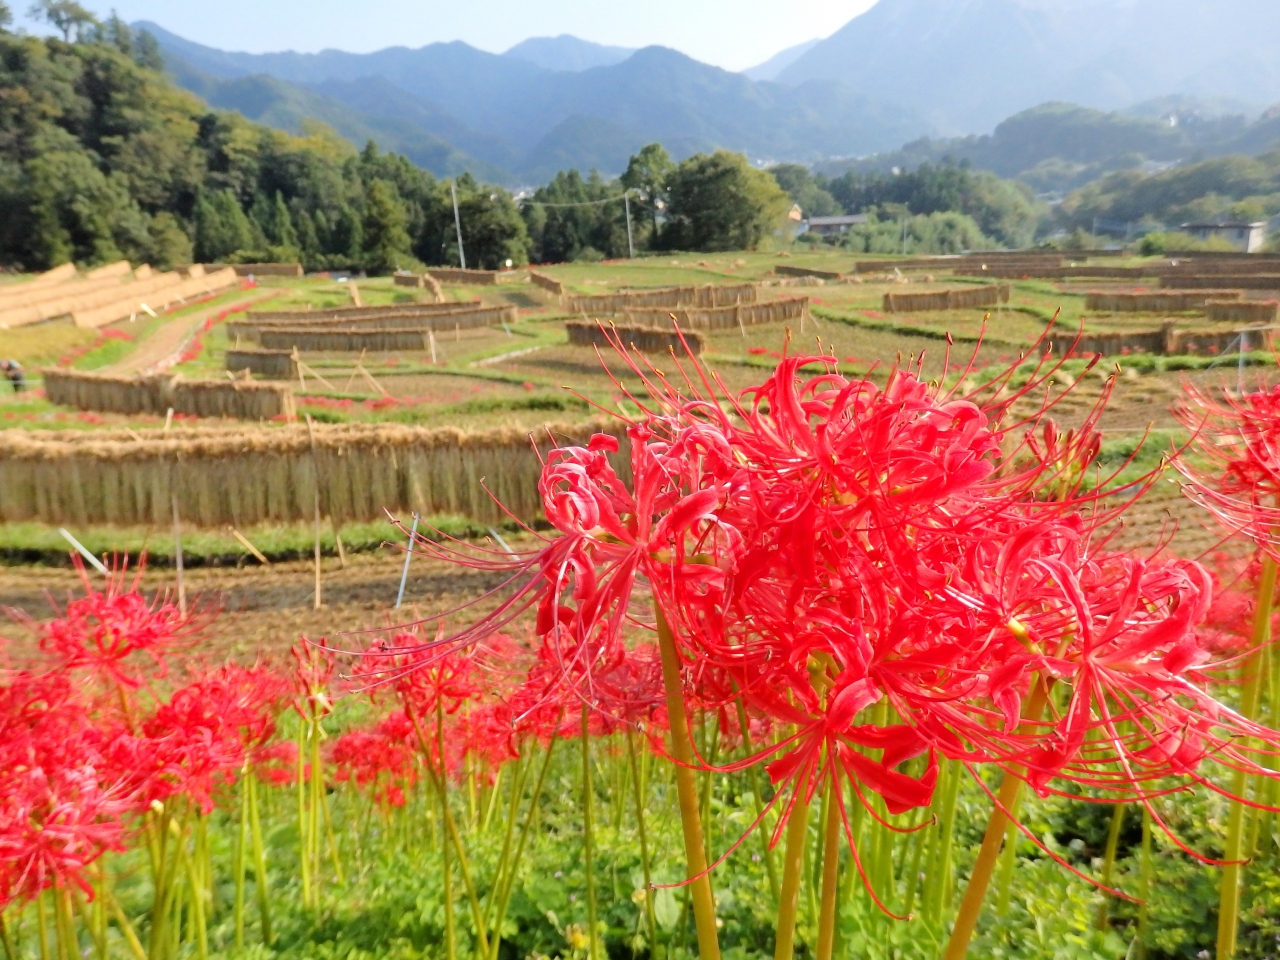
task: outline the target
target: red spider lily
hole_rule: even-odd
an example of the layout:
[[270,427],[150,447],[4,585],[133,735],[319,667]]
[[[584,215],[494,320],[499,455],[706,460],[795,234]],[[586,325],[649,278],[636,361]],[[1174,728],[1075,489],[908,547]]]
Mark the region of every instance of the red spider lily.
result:
[[334,742],[329,754],[335,766],[335,779],[341,782],[354,782],[358,787],[369,789],[376,802],[385,808],[404,806],[405,791],[413,786],[418,780],[417,753],[419,749],[411,721],[403,711],[398,711],[381,720],[372,730],[355,730],[345,733]]
[[93,892],[84,871],[108,850],[119,848],[123,831],[120,817],[126,808],[119,790],[101,782],[102,755],[100,739],[66,675],[16,674],[0,691],[0,906],[15,900],[28,900],[50,886],[75,884],[88,893]]
[[139,789],[144,806],[177,795],[185,796],[207,813],[213,809],[215,788],[230,783],[252,753],[261,750],[274,733],[276,720],[287,695],[288,681],[268,671],[228,666],[209,674],[180,689],[141,726],[146,742],[139,746],[139,760],[147,764]]
[[1225,388],[1213,394],[1188,383],[1184,401],[1176,410],[1180,420],[1193,432],[1197,452],[1212,466],[1206,471],[1199,469],[1183,455],[1174,462],[1188,482],[1183,493],[1215,515],[1231,534],[1243,533],[1274,557],[1280,557],[1280,384],[1235,396]]
[[196,631],[197,621],[194,615],[181,615],[176,605],[165,600],[147,601],[139,591],[141,567],[130,584],[125,583],[126,571],[122,568],[116,571],[101,592],[92,586],[82,564],[77,564],[87,595],[69,603],[64,614],[39,628],[41,650],[52,656],[60,669],[88,671],[99,682],[123,690],[135,690],[149,679],[164,676],[166,669],[166,654]]
[[334,653],[324,638],[316,644],[304,638],[290,649],[290,655],[295,660],[294,685],[299,699],[295,702],[295,707],[307,720],[325,716],[333,709],[329,693],[336,664]]

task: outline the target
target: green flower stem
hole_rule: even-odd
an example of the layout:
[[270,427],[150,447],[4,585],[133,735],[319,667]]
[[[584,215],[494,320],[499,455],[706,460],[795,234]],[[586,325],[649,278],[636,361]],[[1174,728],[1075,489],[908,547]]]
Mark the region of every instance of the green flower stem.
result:
[[[1127,808],[1125,804],[1117,803],[1114,809],[1105,849],[1100,881],[1104,887],[1111,887],[1118,850],[1118,846],[1125,813]],[[1101,931],[1106,930],[1109,924],[1109,896],[1104,890],[1096,919],[1096,928]]]
[[817,960],[831,960],[834,944],[838,902],[840,840],[843,833],[842,803],[833,783],[828,783],[822,864],[821,905],[818,927]]
[[[999,874],[996,883],[996,914],[1003,917],[1007,912],[1011,897],[1013,877],[1017,862],[1017,843],[1019,832],[1016,824],[1010,822],[1006,828],[1004,844],[1000,857]],[[1105,913],[1105,898],[1101,910]]]
[[192,913],[191,924],[195,929],[197,948],[197,957],[201,960],[208,960],[208,948],[207,927],[205,915],[205,889],[200,879],[198,871],[188,851],[184,836],[180,836],[176,845],[177,855],[189,884],[189,900]]
[[594,851],[593,834],[594,790],[592,782],[589,730],[590,709],[584,702],[581,712],[582,787],[584,838],[584,865],[588,914],[588,960],[600,960],[599,933],[597,927],[596,900],[594,882]]
[[681,815],[689,893],[697,931],[700,960],[719,960],[720,956],[714,899],[706,860],[702,826],[698,806],[697,787],[687,714],[684,701],[680,672],[681,666],[673,632],[660,608],[655,603],[655,611],[668,713],[671,750]]
[[[511,786],[509,803],[501,850],[492,888],[485,913],[486,928],[492,932],[495,928],[495,914],[503,885],[510,865],[510,856],[520,799],[523,793],[528,770],[528,765],[523,756],[516,761],[516,774]],[[494,807],[493,798],[497,796],[498,785],[496,782],[490,804],[490,813]]]
[[309,820],[307,813],[306,755],[306,736],[305,725],[299,735],[296,766],[296,783],[297,815],[299,831],[300,871],[300,878],[303,906],[310,906],[312,901],[310,861]]
[[[1231,960],[1236,950],[1243,870],[1246,804],[1234,800],[1230,806],[1224,857],[1228,864],[1222,868],[1216,958],[1220,960]],[[1277,563],[1269,556],[1263,557],[1253,629],[1251,649],[1241,668],[1243,682],[1240,714],[1251,721],[1257,716],[1261,689],[1262,655],[1270,639],[1272,614],[1277,576]],[[1238,797],[1244,796],[1248,780],[1244,770],[1235,770],[1232,776],[1231,792]]]
[[[982,907],[1002,846],[1006,830],[1011,818],[1003,811],[1016,812],[1023,784],[1021,768],[1014,767],[1007,771],[1003,779],[998,796],[998,804],[991,812],[982,844],[973,868],[942,960],[963,960],[980,916]],[[1051,691],[1048,681],[1041,677],[1036,680],[1024,712],[1024,722],[1020,728],[1024,734],[1042,717]]]
[[256,776],[250,775],[246,780],[250,829],[254,859],[255,893],[259,910],[263,943],[269,946],[273,940],[265,850],[260,818],[260,807],[258,799],[258,786]]
[[250,775],[247,762],[241,772],[240,807],[232,869],[234,884],[234,942],[237,950],[244,949],[246,860],[246,847],[248,843],[248,787],[246,781]]
[[40,960],[50,960],[49,945],[48,941],[46,897],[46,891],[41,891],[36,898],[37,934],[38,947]]
[[[771,895],[776,906],[779,896],[779,886],[774,851],[769,842],[769,832],[766,824],[762,821],[764,773],[756,767],[752,767],[752,795],[756,820],[761,822],[757,829],[760,840]],[[735,702],[746,755],[751,756],[755,751],[752,743],[748,717],[743,700],[740,696]]]
[[793,957],[796,919],[798,911],[803,862],[807,836],[809,805],[801,792],[795,799],[787,825],[775,949],[775,960],[789,960]]
[[541,796],[554,751],[556,740],[554,737],[549,743],[539,773],[512,860],[504,882],[497,913],[492,927],[493,935],[491,942],[490,960],[498,960],[501,932],[511,894],[514,888],[517,872],[523,856],[529,836],[536,821]]
[[651,955],[656,952],[657,940],[657,930],[650,862],[645,817],[645,800],[634,740],[634,732],[629,725],[626,730],[626,741],[632,776],[636,818],[640,848],[644,885],[645,901],[645,916]]

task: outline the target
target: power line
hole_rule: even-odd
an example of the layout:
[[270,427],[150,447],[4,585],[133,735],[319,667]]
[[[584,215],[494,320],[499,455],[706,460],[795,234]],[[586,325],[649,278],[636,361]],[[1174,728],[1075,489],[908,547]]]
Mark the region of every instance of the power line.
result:
[[520,199],[519,204],[526,205],[560,208],[596,206],[619,201],[626,201],[629,197],[629,192],[613,197],[604,198],[599,200],[567,203],[541,202],[529,199]]

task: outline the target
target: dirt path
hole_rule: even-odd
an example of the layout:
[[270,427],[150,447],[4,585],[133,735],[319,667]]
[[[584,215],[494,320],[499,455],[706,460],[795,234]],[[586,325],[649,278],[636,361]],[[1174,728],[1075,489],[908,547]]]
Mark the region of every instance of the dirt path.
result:
[[[204,322],[222,312],[228,305],[222,304],[175,318],[164,324],[137,346],[134,351],[122,360],[98,372],[121,375],[144,372],[178,353]],[[249,303],[253,306],[275,294],[259,295]]]

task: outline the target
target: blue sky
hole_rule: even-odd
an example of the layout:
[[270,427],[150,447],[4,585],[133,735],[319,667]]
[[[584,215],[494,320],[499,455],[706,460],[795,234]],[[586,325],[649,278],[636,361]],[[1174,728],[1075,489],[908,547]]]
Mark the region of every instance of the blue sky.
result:
[[[487,51],[500,52],[528,37],[570,33],[595,42],[624,46],[667,45],[705,62],[736,70],[748,68],[786,47],[831,33],[873,4],[874,0],[558,0],[470,0],[446,3],[433,0],[219,0],[215,3],[174,0],[80,0],[97,13],[108,14],[113,5],[125,20],[147,19],[189,39],[219,48],[257,52],[287,49],[314,51],[329,47],[362,53],[392,45],[419,46],[438,41],[462,40]],[[15,12],[26,10],[27,0],[11,0]]]

